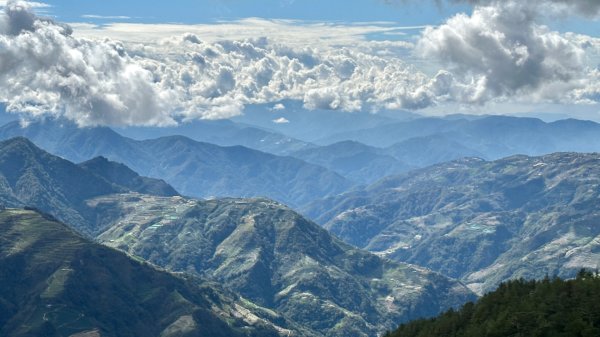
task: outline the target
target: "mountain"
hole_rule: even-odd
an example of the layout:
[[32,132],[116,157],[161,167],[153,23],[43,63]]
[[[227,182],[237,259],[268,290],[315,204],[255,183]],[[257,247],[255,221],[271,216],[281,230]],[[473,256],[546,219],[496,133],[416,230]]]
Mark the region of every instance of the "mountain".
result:
[[201,120],[184,122],[179,125],[174,127],[137,127],[117,128],[116,131],[124,136],[139,140],[155,139],[161,137],[181,135],[200,142],[210,143],[222,146],[234,146],[239,145],[269,153],[280,155],[287,155],[292,152],[314,147],[312,144],[266,129],[234,122],[230,120],[219,120],[215,121]]
[[100,221],[93,231],[98,241],[144,259],[172,271],[189,273],[212,279],[260,305],[281,313],[303,326],[325,336],[375,336],[408,319],[429,316],[474,298],[473,294],[460,283],[424,269],[383,259],[345,244],[331,236],[328,232],[281,204],[265,199],[225,199],[200,201],[178,197],[160,197],[135,194],[122,194],[95,198],[88,201],[89,206],[97,210]]
[[[232,121],[275,131],[282,134],[308,142],[313,142],[329,136],[334,132],[341,133],[387,125],[398,121],[414,119],[421,116],[407,111],[390,111],[378,113],[353,113],[342,111],[317,109],[311,110],[304,108],[302,102],[290,100],[285,100],[277,104],[258,104],[246,106],[243,114],[232,118]],[[339,139],[336,141],[342,141],[348,139]]]
[[79,166],[92,173],[122,187],[126,187],[128,190],[146,194],[166,196],[175,196],[179,194],[175,189],[162,180],[154,179],[140,176],[135,172],[123,164],[109,161],[108,159],[100,156],[79,164]]
[[557,153],[539,157],[515,156],[491,162],[473,158],[446,163],[384,179],[363,189],[316,202],[304,212],[344,241],[390,258],[423,266],[461,280],[479,294],[493,289],[502,281],[515,278],[541,278],[548,274],[571,278],[580,268],[600,268],[600,226],[596,225],[600,219],[600,154]]
[[27,210],[10,209],[0,212],[0,312],[0,335],[13,337],[38,336],[58,337],[145,336],[167,337],[186,336],[224,337],[237,336],[301,336],[301,332],[288,330],[271,323],[267,318],[276,319],[285,324],[285,319],[273,315],[266,310],[260,311],[243,299],[218,289],[215,285],[195,279],[178,277],[151,267],[146,263],[138,262],[115,250],[87,241],[63,225],[46,216]]
[[349,189],[354,183],[327,169],[295,158],[278,156],[239,146],[223,147],[206,143],[197,142],[182,136],[165,137],[152,140],[138,141],[124,137],[106,127],[88,128],[79,128],[72,123],[64,121],[46,120],[32,123],[24,128],[18,123],[10,123],[0,129],[0,139],[21,135],[27,137],[43,149],[72,161],[78,162],[101,156],[126,165],[141,175],[163,179],[181,193],[195,197],[230,196],[242,197],[265,196],[295,206],[303,205],[313,200],[331,195],[336,195]]
[[409,139],[417,137],[423,137],[447,132],[450,126],[466,123],[469,121],[461,119],[458,120],[430,117],[420,118],[403,121],[390,122],[370,127],[366,126],[354,130],[335,133],[326,135],[322,138],[314,141],[317,145],[327,145],[342,141],[349,140],[356,141],[371,146],[384,148]]
[[[412,167],[400,161],[393,156],[385,154],[384,150],[372,147],[353,141],[344,141],[330,145],[302,150],[291,153],[290,155],[308,162],[325,167],[340,174],[348,179],[362,183],[371,183],[386,176],[407,171]],[[409,159],[406,155],[405,158]]]
[[382,152],[402,162],[408,163],[415,168],[421,168],[440,163],[454,160],[466,157],[486,157],[483,154],[469,148],[454,140],[450,137],[438,134],[428,136],[411,138],[392,145],[382,150]]
[[600,124],[593,122],[570,119],[546,123],[539,119],[503,116],[486,116],[478,118],[465,118],[458,116],[454,118],[424,118],[387,124],[382,126],[339,134],[320,140],[318,144],[329,144],[344,140],[354,140],[372,146],[384,148],[417,137],[442,136],[455,143],[479,154],[486,159],[497,159],[515,154],[534,155],[539,155],[557,152],[589,152],[600,151]]
[[139,181],[144,183],[138,186],[129,185],[121,180],[107,180],[108,176],[102,176],[98,174],[96,169],[91,169],[95,160],[83,166],[79,166],[41,150],[28,140],[22,137],[0,142],[0,194],[5,206],[19,207],[24,206],[32,206],[53,214],[62,220],[73,224],[82,225],[88,223],[86,219],[88,215],[84,200],[102,195],[129,191],[146,192],[152,191],[160,195],[167,196],[178,195],[173,189],[162,181],[140,177],[126,168],[114,163],[105,162],[106,166],[120,167],[121,172],[126,171],[131,182]]
[[216,197],[237,196],[241,197],[266,196],[293,206],[303,205],[321,196],[338,194],[349,189],[354,183],[333,172],[319,166],[307,163],[296,158],[276,156],[239,146],[226,148],[206,143],[199,143],[180,136],[173,136],[139,142],[140,147],[147,153],[154,153],[152,163],[136,169],[145,175],[163,178],[184,194],[199,197]]
[[385,337],[431,337],[454,336],[458,337],[501,336],[600,336],[600,277],[589,272],[581,271],[574,280],[548,279],[533,281],[516,280],[503,284],[496,290],[484,296],[475,303],[468,303],[458,311],[451,310],[431,320],[419,320],[403,325],[394,332],[385,335]]

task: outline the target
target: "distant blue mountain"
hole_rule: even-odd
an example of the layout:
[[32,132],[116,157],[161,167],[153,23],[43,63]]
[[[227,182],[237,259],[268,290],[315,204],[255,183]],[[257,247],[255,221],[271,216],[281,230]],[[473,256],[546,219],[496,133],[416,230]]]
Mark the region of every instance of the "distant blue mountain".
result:
[[79,128],[71,122],[51,120],[31,122],[27,127],[23,127],[17,122],[12,122],[0,128],[0,140],[23,135],[47,151],[75,162],[85,161],[98,156],[103,156],[111,160],[123,163],[135,171],[145,176],[163,179],[185,195],[200,197],[226,196],[243,197],[265,196],[293,206],[299,206],[320,198],[341,193],[354,186],[353,182],[325,168],[295,158],[278,156],[240,146],[224,147],[195,141],[184,136],[172,136],[149,140],[139,141],[124,137],[107,127]]
[[386,150],[368,146],[358,142],[350,141],[344,141],[326,146],[305,149],[291,153],[291,155],[306,161],[312,163],[325,167],[338,173],[349,179],[362,183],[370,183],[389,175],[407,171],[415,167],[407,164],[393,156],[388,154]]
[[377,147],[393,147],[398,151],[399,143],[418,137],[424,140],[428,137],[445,137],[449,142],[457,144],[472,152],[477,153],[487,159],[496,159],[515,154],[538,155],[555,152],[567,151],[588,152],[600,151],[600,124],[594,122],[571,119],[563,120],[547,123],[539,119],[531,118],[500,116],[487,116],[479,118],[457,118],[424,118],[394,123],[361,130],[340,133],[320,139],[318,144],[330,144],[344,140],[351,140]]
[[[413,119],[421,116],[406,111],[386,112],[375,114],[362,112],[353,113],[341,111],[323,110],[309,110],[304,108],[301,102],[286,100],[281,102],[279,106],[275,104],[251,105],[246,107],[243,115],[232,118],[233,121],[270,129],[278,132],[304,141],[311,142],[327,137],[335,133],[342,133],[387,125],[400,121]],[[340,142],[348,139],[339,139]]]
[[275,131],[234,122],[230,120],[217,120],[213,121],[205,120],[194,120],[196,121],[184,122],[177,126],[171,127],[133,127],[115,128],[117,132],[127,137],[139,140],[153,139],[160,137],[182,135],[197,141],[210,143],[222,146],[231,146],[240,145],[265,152],[281,155],[285,155],[315,146],[311,144],[279,133]]

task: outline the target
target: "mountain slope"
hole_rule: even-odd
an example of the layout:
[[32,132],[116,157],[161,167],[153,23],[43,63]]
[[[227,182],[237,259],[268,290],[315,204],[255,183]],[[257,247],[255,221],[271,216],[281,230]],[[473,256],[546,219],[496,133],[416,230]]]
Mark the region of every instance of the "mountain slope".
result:
[[407,319],[433,315],[442,310],[473,298],[473,294],[459,283],[426,270],[385,260],[342,243],[317,225],[303,218],[288,208],[266,199],[231,199],[199,201],[177,197],[168,198],[127,194],[101,197],[89,201],[90,206],[98,210],[102,223],[98,224],[98,240],[110,246],[116,247],[173,271],[181,271],[212,278],[257,303],[282,313],[299,323],[327,336],[374,336]]
[[400,161],[405,162],[416,168],[420,168],[444,162],[455,160],[466,157],[486,157],[483,154],[469,148],[456,141],[451,137],[447,135],[436,134],[428,136],[411,138],[395,144],[382,150],[386,155],[393,157]]
[[461,311],[450,311],[431,320],[420,320],[404,324],[396,331],[385,336],[388,337],[435,337],[450,336],[463,337],[496,336],[600,336],[600,277],[589,272],[581,271],[575,280],[564,281],[559,279],[526,282],[522,280],[512,281],[502,285],[496,290],[486,295],[474,304],[470,303],[462,307]]
[[123,164],[110,161],[103,157],[97,157],[79,164],[80,167],[101,177],[114,184],[128,188],[130,190],[145,194],[165,196],[175,196],[179,193],[164,181],[140,176],[135,172]]
[[352,141],[345,141],[325,146],[306,149],[291,153],[291,155],[304,161],[322,166],[334,171],[351,180],[363,183],[371,183],[386,176],[407,171],[412,167],[389,155],[385,154],[383,150]]
[[101,156],[126,165],[141,175],[163,179],[183,194],[196,197],[229,196],[247,197],[264,196],[295,206],[303,205],[315,199],[338,194],[349,189],[354,183],[327,169],[295,158],[277,156],[239,146],[231,147],[223,147],[211,144],[197,142],[183,136],[175,136],[143,141],[137,141],[121,136],[108,128],[79,128],[70,122],[49,120],[30,123],[25,129],[15,122],[0,128],[0,139],[22,135],[27,137],[44,149],[70,160],[78,162]]
[[567,151],[586,152],[600,151],[600,124],[593,122],[570,119],[547,123],[535,118],[512,117],[506,116],[485,116],[478,118],[424,118],[390,124],[333,136],[321,142],[327,144],[345,140],[354,140],[372,146],[385,148],[412,138],[426,138],[430,136],[444,137],[451,141],[479,154],[486,159],[497,159],[515,154],[536,155]]
[[124,136],[139,140],[154,139],[160,137],[181,135],[197,141],[210,143],[222,146],[234,146],[239,145],[265,152],[280,155],[287,155],[292,152],[313,147],[313,145],[276,132],[265,129],[242,124],[227,120],[220,120],[214,121],[201,120],[195,121],[185,122],[175,127],[137,127],[119,128],[115,130]]
[[315,218],[333,233],[345,241],[397,260],[421,265],[462,280],[478,293],[493,289],[501,281],[517,277],[540,278],[547,274],[570,277],[582,267],[594,269],[599,267],[600,255],[600,228],[597,224],[600,218],[600,154],[557,153],[540,157],[515,156],[491,162],[475,159],[467,159],[438,165],[385,179],[362,190],[318,202],[305,212]]
[[144,175],[162,177],[185,195],[204,197],[211,196],[221,197],[230,196],[250,197],[255,196],[266,196],[294,206],[305,204],[320,196],[339,194],[351,187],[353,183],[337,174],[324,168],[290,157],[280,157],[238,146],[225,148],[210,144],[196,142],[182,136],[174,136],[144,141],[139,144],[146,152],[155,154],[151,165],[138,168]]
[[[41,150],[28,140],[24,138],[14,138],[0,143],[0,194],[4,200],[5,206],[31,206],[52,214],[64,221],[77,226],[81,231],[89,221],[87,210],[84,200],[102,195],[129,191],[148,192],[152,191],[158,194],[167,196],[177,194],[174,190],[163,182],[152,179],[143,178],[116,163],[104,162],[108,166],[114,166],[127,173],[131,181],[144,181],[143,186],[128,186],[120,185],[124,181],[109,181],[104,177],[97,175],[95,169],[88,170],[85,166],[79,166]],[[89,169],[93,166],[89,163]]]
[[0,211],[0,270],[0,334],[4,336],[149,336],[164,337],[187,336],[225,337],[234,336],[277,336],[276,327],[266,321],[245,322],[242,313],[249,312],[240,299],[231,298],[207,283],[198,285],[199,280],[185,280],[164,272],[158,271],[145,264],[132,260],[123,254],[103,246],[86,241],[63,225],[32,211],[14,210]]

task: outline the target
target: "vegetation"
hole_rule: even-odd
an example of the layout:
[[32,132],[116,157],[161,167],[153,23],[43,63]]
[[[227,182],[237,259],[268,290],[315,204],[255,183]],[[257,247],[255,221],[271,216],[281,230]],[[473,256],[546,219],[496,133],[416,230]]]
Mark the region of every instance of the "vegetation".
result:
[[181,194],[196,197],[231,196],[265,196],[293,206],[298,206],[306,204],[313,200],[341,193],[354,186],[353,182],[336,173],[314,164],[310,164],[296,158],[269,154],[241,146],[224,147],[200,142],[181,136],[170,136],[151,140],[139,141],[124,137],[107,127],[79,128],[71,122],[51,119],[40,122],[34,122],[24,128],[17,123],[10,123],[0,128],[0,139],[18,136],[26,136],[45,150],[74,162],[78,162],[101,156],[122,163],[142,175],[152,177],[159,177],[169,183]]
[[100,226],[106,230],[95,238],[100,242],[125,251],[171,271],[190,273],[216,281],[258,304],[283,314],[320,335],[331,337],[363,337],[379,335],[399,323],[413,318],[436,315],[447,308],[459,305],[475,298],[474,294],[460,283],[424,269],[389,261],[347,245],[334,238],[326,231],[287,207],[266,199],[222,199],[201,201],[177,197],[169,198],[127,194],[99,197],[89,202],[98,212],[98,218],[108,222]]
[[526,281],[522,279],[502,283],[496,291],[487,294],[475,303],[467,303],[458,311],[450,310],[434,319],[423,319],[401,325],[395,332],[386,334],[386,337],[496,337],[514,336],[533,337],[539,336],[556,337],[593,337],[600,336],[600,276],[582,269],[574,280],[551,279],[547,278],[540,281]]
[[123,165],[108,161],[102,158],[97,158],[83,164],[78,165],[43,151],[26,138],[17,137],[0,143],[0,204],[10,207],[19,207],[30,206],[51,214],[75,228],[82,233],[90,234],[90,224],[94,219],[94,214],[89,214],[85,200],[101,195],[131,191],[161,195],[177,195],[176,191],[164,182],[160,180],[141,177]]
[[[255,315],[259,312],[230,293],[221,290],[210,283],[195,279],[180,278],[129,258],[125,254],[101,245],[89,242],[62,224],[31,210],[7,209],[0,213],[0,336],[20,337],[25,336],[64,337],[79,334],[93,336],[135,336],[164,337],[195,336],[216,337],[243,336],[270,337],[279,336],[274,325]],[[244,316],[253,317],[249,322]]]
[[468,158],[442,164],[384,179],[363,189],[321,201],[305,213],[323,223],[326,228],[346,242],[384,255],[388,258],[425,267],[462,281],[479,294],[493,290],[503,281],[520,278],[541,279],[547,274],[572,279],[581,268],[595,269],[600,267],[600,214],[597,207],[600,203],[600,154],[556,153],[539,157],[515,156],[493,161]]

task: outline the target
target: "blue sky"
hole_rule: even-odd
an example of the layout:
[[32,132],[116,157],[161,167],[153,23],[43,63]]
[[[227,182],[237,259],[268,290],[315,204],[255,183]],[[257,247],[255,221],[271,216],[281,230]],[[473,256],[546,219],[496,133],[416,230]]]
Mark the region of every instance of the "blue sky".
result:
[[[44,2],[53,6],[47,11],[62,21],[69,22],[87,21],[92,22],[110,22],[119,21],[153,23],[181,23],[185,24],[206,23],[222,20],[235,20],[249,17],[346,22],[389,21],[409,26],[432,25],[440,24],[450,16],[460,12],[469,13],[473,7],[463,4],[428,1],[400,1],[394,4],[381,0],[257,0],[177,0],[173,1],[133,0],[122,1],[116,0],[49,0]],[[563,17],[559,18],[554,17],[544,23],[558,30],[590,34],[597,34],[600,30],[600,22],[596,20]],[[105,16],[109,18],[99,18],[81,17],[85,15]]]
[[429,2],[395,5],[386,4],[384,1],[372,0],[322,1],[324,0],[258,0],[254,1],[242,0],[209,0],[150,1],[132,0],[124,1],[106,0],[102,1],[92,0],[52,0],[45,2],[53,6],[51,12],[61,20],[70,21],[80,21],[82,15],[89,14],[105,16],[129,16],[132,21],[145,22],[153,22],[204,23],[216,20],[225,20],[252,17],[328,21],[344,21],[348,22],[363,21],[393,21],[408,25],[425,25],[441,23],[444,18],[456,12],[468,10],[469,6],[459,5],[436,6],[433,2]]

